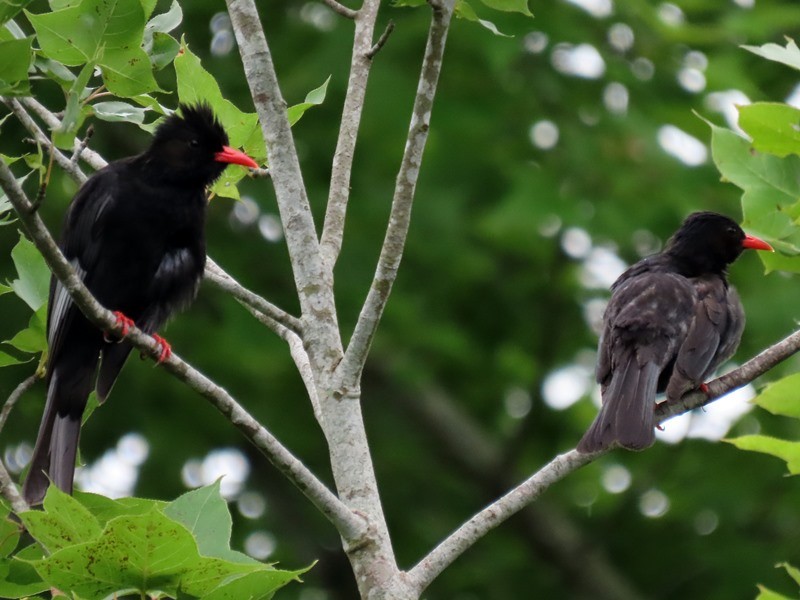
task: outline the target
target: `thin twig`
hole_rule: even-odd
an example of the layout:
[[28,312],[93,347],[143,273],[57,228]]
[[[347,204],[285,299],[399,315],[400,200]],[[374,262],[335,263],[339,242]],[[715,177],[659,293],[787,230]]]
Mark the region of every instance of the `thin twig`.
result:
[[[61,124],[60,118],[32,97],[24,97],[19,100],[23,105],[38,115],[51,130],[57,129]],[[81,154],[81,159],[91,166],[93,169],[98,170],[106,166],[107,162],[96,152],[87,147]],[[73,150],[80,142],[75,139]]]
[[12,410],[18,401],[34,384],[39,378],[38,374],[35,372],[17,385],[8,398],[0,411],[0,431],[2,431]]
[[671,403],[662,402],[656,408],[656,418],[660,424],[673,417],[691,410],[705,406],[734,390],[745,386],[800,350],[800,331],[799,329],[779,342],[766,349],[736,369],[723,375],[707,384],[708,393],[694,392],[683,397],[679,402]]
[[[174,351],[162,365],[166,370],[210,401],[257,448],[291,481],[295,484],[334,525],[345,539],[357,540],[366,533],[366,523],[361,517],[348,508],[299,460],[256,420],[225,390],[185,362]],[[0,160],[0,185],[17,212],[30,237],[44,257],[50,269],[64,286],[72,300],[92,324],[102,330],[120,332],[120,328],[113,314],[97,302],[66,260],[37,213],[29,213],[30,202],[7,165]],[[162,347],[154,339],[133,326],[125,339],[142,352],[154,358],[159,356]]]
[[596,456],[580,454],[575,449],[559,455],[525,481],[496,501],[476,514],[451,534],[420,562],[407,573],[419,594],[447,567],[459,556],[492,529],[496,527],[534,500],[553,484],[572,472],[594,460]]
[[356,19],[358,12],[343,5],[336,0],[323,0],[324,3],[332,10],[338,14],[346,18],[351,19]]
[[[420,593],[450,564],[484,535],[534,500],[551,485],[567,475],[611,451],[610,449],[591,454],[582,454],[572,450],[555,458],[524,482],[476,514],[449,536],[408,572],[408,578]],[[657,420],[661,422],[705,404],[751,382],[782,361],[788,358],[800,350],[800,329],[759,354],[740,367],[708,383],[709,397],[698,392],[684,397],[681,402],[670,405],[660,405],[657,409]]]
[[350,195],[350,185],[355,151],[361,120],[368,80],[372,64],[368,54],[372,45],[375,24],[380,4],[380,0],[365,0],[356,20],[350,70],[337,143],[333,158],[328,200],[320,243],[320,251],[327,268],[332,271],[341,249],[347,208]]
[[44,178],[40,180],[40,183],[36,198],[32,204],[31,209],[32,212],[36,212],[40,208],[44,201],[49,184],[53,166],[54,158],[53,152],[50,152],[47,166]]
[[441,10],[434,10],[414,104],[406,144],[397,179],[388,226],[374,278],[343,359],[337,369],[335,385],[341,382],[346,386],[359,381],[368,352],[393,286],[402,257],[410,222],[411,211],[420,167],[430,125],[431,113],[438,83],[449,25],[452,17],[455,0],[447,0]]
[[84,137],[75,148],[72,156],[70,160],[73,164],[77,165],[81,155],[86,149],[91,138],[94,132],[94,128],[93,125],[89,125],[86,132]]
[[271,171],[267,166],[262,168],[253,169],[253,168],[249,169],[249,176],[253,178],[267,178],[271,177]]
[[17,486],[1,460],[0,461],[0,495],[7,499],[11,505],[13,512],[17,514],[30,510],[30,507],[21,495]]
[[35,142],[46,148],[53,160],[73,178],[80,184],[84,182],[87,177],[80,169],[77,164],[72,163],[71,160],[60,151],[54,147],[52,141],[29,115],[23,106],[18,100],[11,98],[3,98],[4,102],[21,123],[33,136]]
[[286,312],[240,284],[224,270],[211,258],[207,257],[205,272],[205,279],[217,287],[229,293],[243,304],[254,309],[266,318],[263,323],[280,336],[283,337],[282,332],[278,327],[286,328],[298,335],[302,330],[302,323],[300,319]]
[[297,333],[270,319],[266,315],[249,304],[237,298],[238,302],[255,318],[260,322],[277,333],[287,343],[291,355],[305,386],[311,402],[315,417],[322,426],[324,419],[319,402],[310,362],[301,337]]
[[385,44],[391,34],[395,28],[395,24],[393,20],[390,20],[387,25],[384,31],[381,35],[378,40],[366,54],[366,57],[372,60],[375,56]]

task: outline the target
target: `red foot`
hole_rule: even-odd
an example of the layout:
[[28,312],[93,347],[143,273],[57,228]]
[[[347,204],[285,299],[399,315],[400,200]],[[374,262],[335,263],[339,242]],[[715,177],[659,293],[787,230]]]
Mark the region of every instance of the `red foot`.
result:
[[172,353],[171,346],[164,338],[157,334],[153,334],[152,337],[161,348],[161,351],[157,360],[156,364],[160,364],[166,361],[170,357]]
[[116,340],[111,339],[108,332],[104,332],[104,338],[106,342],[119,341],[128,335],[131,327],[135,326],[135,322],[120,311],[114,311],[113,313],[116,318],[115,326],[121,327],[121,332],[119,335],[120,339]]
[[701,383],[698,389],[703,393],[706,395],[709,395],[709,389],[707,384],[705,383]]

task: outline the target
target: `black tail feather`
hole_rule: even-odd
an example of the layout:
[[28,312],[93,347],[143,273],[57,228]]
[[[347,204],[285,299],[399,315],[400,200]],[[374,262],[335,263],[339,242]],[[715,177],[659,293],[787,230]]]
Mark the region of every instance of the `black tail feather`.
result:
[[41,504],[51,481],[68,494],[72,492],[75,463],[79,438],[82,414],[90,391],[96,364],[96,358],[92,364],[78,368],[64,369],[67,375],[62,375],[62,369],[54,369],[49,382],[46,405],[34,450],[30,469],[23,487],[23,498],[31,505]]
[[660,369],[653,363],[638,364],[635,356],[631,355],[624,366],[620,366],[615,372],[610,383],[604,391],[602,407],[595,420],[577,446],[578,452],[591,453],[617,446],[632,450],[642,450],[652,445],[655,440],[655,397]]

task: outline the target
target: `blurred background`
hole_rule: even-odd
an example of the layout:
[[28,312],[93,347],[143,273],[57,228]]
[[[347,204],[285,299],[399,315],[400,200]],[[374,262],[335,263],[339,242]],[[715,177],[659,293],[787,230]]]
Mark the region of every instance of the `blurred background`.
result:
[[[402,567],[410,567],[464,519],[577,441],[596,413],[598,398],[593,375],[597,331],[611,284],[627,265],[658,250],[689,212],[710,209],[741,219],[738,189],[722,181],[710,158],[710,131],[703,119],[735,128],[735,104],[768,100],[800,104],[798,72],[743,51],[741,44],[781,43],[800,32],[800,5],[794,0],[688,0],[679,2],[555,0],[530,3],[535,19],[474,8],[510,37],[495,36],[475,23],[457,20],[451,30],[402,268],[367,365],[363,385],[365,420],[396,552]],[[657,446],[642,454],[615,452],[560,482],[534,504],[487,536],[435,581],[426,599],[596,598],[733,599],[755,597],[757,582],[796,596],[796,586],[774,564],[800,561],[800,485],[778,460],[737,450],[719,438],[758,431],[797,439],[797,423],[749,408],[751,387],[700,412],[669,422]],[[234,547],[289,569],[319,561],[299,585],[288,586],[278,597],[302,600],[349,600],[358,596],[335,529],[205,402],[164,372],[133,356],[107,404],[94,413],[83,432],[81,488],[105,493],[169,499],[220,476],[234,516]],[[335,272],[338,314],[346,341],[370,283],[382,241],[429,22],[429,9],[397,8],[384,4],[377,30],[393,19],[397,28],[374,61],[356,158],[344,246]],[[327,447],[285,345],[227,296],[205,285],[195,305],[165,330],[175,351],[227,389],[329,484]],[[327,98],[294,128],[316,221],[321,224],[349,64],[353,25],[317,1],[264,0],[259,5],[286,100],[294,105],[331,75]],[[298,306],[273,192],[265,181],[245,181],[242,201],[212,200],[209,221],[209,255],[247,286],[296,315]],[[749,318],[737,361],[746,359],[796,328],[798,283],[778,272],[765,276],[756,253],[749,253],[730,269]],[[195,0],[185,4],[181,31],[228,97],[244,110],[253,110],[223,1]],[[0,449],[9,467],[18,471],[28,459],[43,405],[44,385],[38,384],[17,407],[0,439]],[[149,138],[131,124],[97,123],[90,146],[111,160],[141,151]],[[56,169],[42,214],[56,231],[76,185]],[[28,308],[9,294],[1,299],[0,339],[8,339],[28,321]],[[14,277],[9,252],[17,239],[16,226],[0,229],[0,281]],[[0,370],[0,398],[36,367],[32,363]],[[18,151],[24,132],[10,120],[4,126],[0,152]],[[63,110],[61,91],[44,83],[35,92],[51,110]],[[174,89],[174,70],[157,73],[163,88]],[[798,370],[793,359],[767,377]],[[164,95],[160,101],[173,107],[178,99]],[[39,0],[29,10],[47,10]]]

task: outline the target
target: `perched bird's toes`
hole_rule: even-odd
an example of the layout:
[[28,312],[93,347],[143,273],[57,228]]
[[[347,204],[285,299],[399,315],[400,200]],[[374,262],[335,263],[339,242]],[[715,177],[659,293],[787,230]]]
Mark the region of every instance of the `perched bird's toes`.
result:
[[107,343],[120,342],[124,337],[128,335],[130,328],[134,326],[135,322],[120,311],[114,311],[113,313],[116,318],[115,326],[122,328],[118,338],[115,334],[113,338],[111,333],[106,330],[103,334],[103,338]]
[[170,357],[172,353],[171,346],[165,339],[157,334],[153,334],[152,337],[156,342],[160,346],[161,350],[156,364],[160,364],[166,361]]

